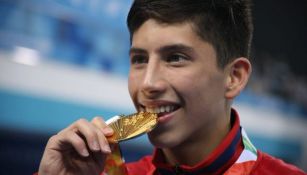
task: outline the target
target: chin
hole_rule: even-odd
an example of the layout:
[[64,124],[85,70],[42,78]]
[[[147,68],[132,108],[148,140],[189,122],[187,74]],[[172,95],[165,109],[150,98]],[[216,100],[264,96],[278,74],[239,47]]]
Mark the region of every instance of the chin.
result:
[[153,145],[158,148],[170,148],[175,147],[181,143],[179,138],[178,135],[179,134],[163,134],[149,133],[148,136],[149,140],[151,143]]

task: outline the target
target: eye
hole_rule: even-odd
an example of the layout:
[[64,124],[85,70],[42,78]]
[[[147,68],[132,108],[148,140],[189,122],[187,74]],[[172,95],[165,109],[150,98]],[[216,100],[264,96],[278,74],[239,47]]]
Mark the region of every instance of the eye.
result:
[[148,58],[144,55],[134,55],[132,56],[131,57],[131,64],[143,64],[148,62]]
[[180,63],[188,60],[188,58],[186,55],[180,54],[172,54],[168,56],[167,56],[165,60],[166,62],[173,63],[177,63],[175,64]]

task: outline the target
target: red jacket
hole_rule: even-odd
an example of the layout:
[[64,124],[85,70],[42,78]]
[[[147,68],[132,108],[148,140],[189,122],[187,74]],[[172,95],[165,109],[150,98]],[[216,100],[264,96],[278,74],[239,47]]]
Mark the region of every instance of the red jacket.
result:
[[167,164],[163,156],[162,150],[156,148],[153,155],[147,156],[137,162],[125,164],[129,175],[174,175],[178,174],[191,175],[264,175],[307,175],[303,171],[292,165],[286,163],[279,159],[273,157],[256,149],[249,140],[244,130],[240,126],[239,117],[236,111],[232,109],[232,128],[228,134],[217,148],[206,158],[198,164],[192,167],[183,165],[173,166]]
[[[244,170],[240,171],[240,170],[229,173],[226,175],[307,175],[303,171],[292,165],[288,164],[287,164],[281,160],[273,157],[265,153],[258,151],[258,158],[250,173],[246,173]],[[128,174],[131,175],[160,175],[159,172],[156,172],[157,167],[152,163],[152,156],[148,156],[143,158],[139,161],[134,163],[129,163],[125,166],[127,166]],[[174,175],[176,174],[175,169],[173,172]],[[213,174],[217,174],[215,173],[210,173]],[[170,173],[167,175],[171,175]],[[205,175],[207,174],[203,174],[201,175]]]

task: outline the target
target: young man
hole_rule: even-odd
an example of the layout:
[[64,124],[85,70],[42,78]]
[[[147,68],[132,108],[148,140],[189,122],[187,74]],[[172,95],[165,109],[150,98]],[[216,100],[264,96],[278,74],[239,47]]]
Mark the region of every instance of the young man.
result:
[[[125,164],[130,175],[140,175],[189,174],[193,175],[214,174],[236,175],[297,174],[305,174],[304,172],[279,160],[259,151],[253,146],[240,126],[239,115],[231,106],[233,100],[245,86],[251,72],[251,65],[248,59],[252,34],[252,26],[249,0],[151,0],[135,0],[128,15],[128,25],[131,37],[129,85],[129,91],[137,111],[146,111],[158,113],[158,125],[148,136],[155,149],[153,155],[142,158],[139,162]],[[105,157],[111,151],[105,136],[113,135],[113,131],[107,127],[102,118],[96,117],[91,122],[81,119],[50,138],[45,150],[39,169],[39,174],[99,174],[103,172]]]

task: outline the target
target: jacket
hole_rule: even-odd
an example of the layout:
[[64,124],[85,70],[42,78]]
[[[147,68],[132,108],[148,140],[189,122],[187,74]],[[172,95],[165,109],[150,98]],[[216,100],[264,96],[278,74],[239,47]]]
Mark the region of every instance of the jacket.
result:
[[201,162],[193,167],[182,165],[172,166],[166,163],[163,156],[162,150],[155,148],[153,155],[144,157],[136,162],[126,164],[126,168],[129,175],[222,175],[276,175],[306,175],[306,173],[294,166],[286,163],[279,159],[258,150],[254,147],[243,128],[240,125],[238,113],[233,108],[232,113],[232,128],[228,134],[217,148],[206,158]]

